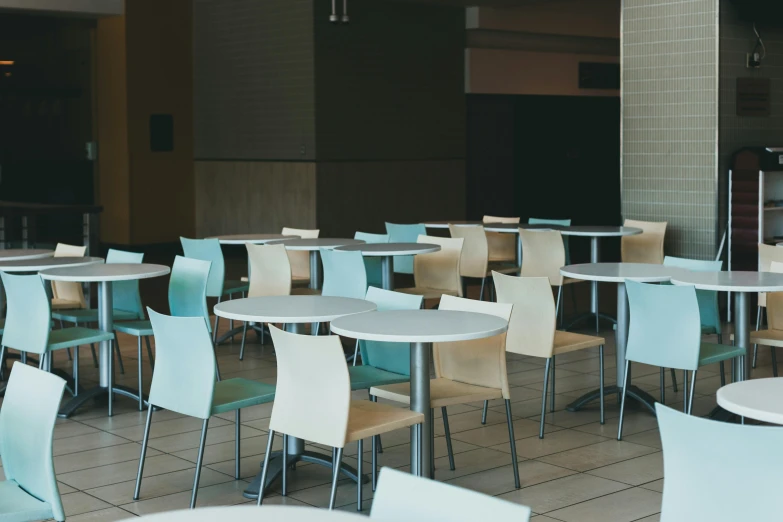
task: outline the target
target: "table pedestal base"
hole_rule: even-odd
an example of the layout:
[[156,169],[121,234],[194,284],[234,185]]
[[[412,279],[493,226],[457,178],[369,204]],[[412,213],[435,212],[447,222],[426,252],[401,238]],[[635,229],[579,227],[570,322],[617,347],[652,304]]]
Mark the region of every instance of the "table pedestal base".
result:
[[[109,416],[113,416],[113,402],[109,400],[108,388],[98,386],[84,391],[80,391],[79,395],[73,398],[60,408],[58,416],[62,418],[68,418],[87,402],[92,399],[98,400],[105,398],[109,405]],[[131,388],[125,386],[117,385],[112,388],[114,394],[124,396],[133,399],[138,403],[139,399],[139,392]],[[149,406],[147,395],[142,394],[143,403],[145,407]]]
[[[653,396],[641,389],[633,385],[629,385],[627,392],[627,398],[635,400],[646,408],[655,416],[655,403],[657,402]],[[600,398],[600,390],[595,390],[580,397],[571,403],[566,407],[567,411],[575,412],[579,410],[584,406],[589,403]],[[621,396],[622,392],[622,388],[615,385],[611,386],[606,386],[604,390],[604,395],[617,394]]]
[[231,329],[216,339],[216,345],[220,345],[227,340],[230,339],[233,344],[233,339],[236,335],[240,335],[244,332],[242,327],[237,327],[232,329]]

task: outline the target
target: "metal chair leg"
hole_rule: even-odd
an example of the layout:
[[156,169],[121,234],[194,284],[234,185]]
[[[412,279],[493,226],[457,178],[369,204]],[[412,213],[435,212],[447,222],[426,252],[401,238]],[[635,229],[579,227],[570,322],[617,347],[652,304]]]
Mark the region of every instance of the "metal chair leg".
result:
[[516,489],[520,489],[520,483],[516,447],[513,422],[511,410],[511,403],[510,399],[506,399],[505,402],[510,445],[512,461],[512,467],[514,476],[514,480]]
[[149,336],[145,336],[145,342],[149,359],[149,364],[151,369],[154,370],[154,355],[151,346]]
[[142,339],[140,336],[137,338],[138,344],[138,356],[137,360],[138,380],[138,391],[139,389],[138,407],[139,411],[143,411],[143,399],[142,395],[143,385],[143,378],[142,369],[143,365],[142,356]]
[[361,512],[362,508],[363,470],[363,440],[359,439],[357,442],[357,476],[360,478],[357,481],[357,511]]
[[377,485],[377,457],[378,453],[377,449],[378,436],[372,437],[371,444],[371,453],[372,451],[371,460],[371,467],[372,465],[371,475],[372,491],[375,492]]
[[487,279],[485,276],[483,279],[482,277],[480,291],[479,301],[483,301],[484,295],[485,286],[486,280]]
[[683,398],[684,404],[683,413],[687,413],[688,409],[688,398],[687,394],[688,386],[688,374],[687,370],[683,370]]
[[235,479],[239,480],[241,476],[240,446],[241,438],[241,410],[237,408],[235,415]]
[[541,412],[540,425],[539,438],[542,439],[544,438],[544,431],[548,389],[549,376],[550,372],[551,358],[546,360],[544,382],[542,394],[542,401]]
[[721,386],[726,386],[725,369],[724,361],[720,361],[719,364],[720,380]]
[[[213,332],[213,343],[215,346],[216,349],[217,347],[217,339],[219,323],[219,316],[215,314],[215,318]],[[217,296],[217,304],[220,304],[221,300],[221,296]]]
[[74,397],[78,396],[79,390],[79,347],[78,345],[74,347],[75,359],[73,359],[73,374],[74,384],[73,395]]
[[287,447],[288,449],[289,436],[283,433],[282,463],[281,490],[281,496],[287,496],[287,482],[288,460],[288,456]]
[[561,304],[562,290],[562,286],[559,286],[558,289],[556,304],[556,319],[559,313],[560,317],[560,329],[561,327],[562,329],[564,320],[563,317]]
[[486,399],[484,402],[482,414],[481,423],[482,425],[486,425],[487,416],[488,412],[488,402]]
[[357,338],[355,345],[355,349],[353,359],[353,366],[356,366],[359,353],[359,341]]
[[120,369],[120,373],[124,375],[125,373],[124,364],[121,353],[116,331],[114,333],[114,339],[115,351]]
[[673,391],[676,393],[678,392],[677,380],[675,371],[674,369],[670,369],[672,380]]
[[665,404],[665,368],[661,367],[660,370],[660,402],[661,404]]
[[153,408],[151,404],[148,410],[148,412],[143,438],[138,469],[136,483],[133,498],[133,500],[139,500],[141,483],[148,444]]
[[696,378],[697,370],[693,370],[691,376],[691,380],[692,378],[690,389],[690,397],[688,403],[688,407],[687,411],[688,415],[692,415],[693,403],[694,396],[695,392]]
[[[381,437],[380,435],[377,435],[372,438],[377,441],[378,451],[378,453],[383,453],[383,448],[382,444]],[[377,402],[377,396],[370,395],[368,399],[372,402]]]
[[244,358],[244,353],[246,341],[248,324],[247,322],[244,322],[243,329],[241,345],[240,350],[239,359],[241,362]]
[[108,415],[109,417],[113,416],[113,397],[114,375],[114,346],[113,342],[110,342],[109,345],[108,370],[108,375],[109,379],[108,386]]
[[443,406],[441,409],[446,441],[449,463],[450,470],[455,470],[454,456],[453,451],[449,425],[448,419],[447,408]]
[[93,343],[90,344],[94,365],[95,369],[99,367],[97,356],[95,349],[95,347]]
[[329,506],[329,510],[333,510],[335,504],[338,479],[340,471],[342,458],[343,454],[343,448],[336,448],[335,457],[333,461],[334,468],[333,469],[333,475],[331,489]]
[[190,505],[190,509],[194,509],[196,504],[197,495],[203,461],[204,452],[209,420],[208,418],[203,420],[202,432],[201,436],[194,481]]
[[[757,365],[758,345],[754,343],[753,348],[752,368],[755,369]],[[757,310],[756,331],[760,330],[761,322],[762,307],[758,305]]]
[[600,409],[600,424],[605,424],[605,405],[604,382],[604,347],[602,344],[599,348],[599,363],[600,367],[599,376]]
[[70,348],[66,348],[66,351],[69,362],[73,360],[72,353]]
[[626,364],[624,372],[624,377],[621,402],[619,422],[617,439],[618,441],[622,440],[622,435],[624,415],[624,411],[626,400],[627,390],[628,384],[628,378],[631,361],[626,360]]
[[[429,442],[430,446],[430,463],[429,463],[431,470],[430,476],[433,477],[435,476],[435,456],[434,445],[435,435],[434,430],[431,430],[431,434]],[[430,408],[430,425],[434,427],[434,409]]]
[[259,487],[259,492],[257,500],[257,506],[262,505],[269,465],[275,433],[272,429],[268,433],[268,440],[262,468],[262,472]]
[[551,374],[552,372],[551,379],[551,394],[550,411],[552,414],[555,410],[555,371],[556,363],[554,354],[551,358]]
[[777,359],[776,353],[776,349],[774,346],[770,346],[771,353],[772,369],[773,375],[774,377],[778,377]]

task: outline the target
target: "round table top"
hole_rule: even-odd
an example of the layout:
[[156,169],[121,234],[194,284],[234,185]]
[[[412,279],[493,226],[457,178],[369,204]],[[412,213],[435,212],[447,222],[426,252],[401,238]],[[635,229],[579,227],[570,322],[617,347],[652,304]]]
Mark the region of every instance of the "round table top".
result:
[[678,275],[689,271],[679,268],[669,267],[658,264],[628,263],[589,263],[585,264],[569,265],[561,268],[560,273],[564,276],[581,280],[603,282],[623,282],[628,279],[641,282],[665,282],[671,280],[674,275]]
[[[180,510],[163,512],[140,517],[146,522],[211,522],[218,520],[237,522],[302,522],[366,522],[368,517],[355,513],[337,510],[332,511],[310,507],[288,506],[271,506],[264,505],[258,508],[253,502],[252,505],[209,507],[204,507],[194,510]],[[138,521],[138,517],[125,518],[125,522]]]
[[0,250],[0,261],[13,261],[35,259],[51,258],[55,252],[53,250],[43,249],[7,249],[5,250]]
[[0,271],[5,272],[37,272],[50,269],[64,267],[72,267],[88,265],[101,264],[104,262],[104,258],[94,257],[47,257],[49,258],[29,259],[24,259],[16,261],[0,261]]
[[271,234],[236,234],[234,235],[227,235],[215,236],[208,239],[218,239],[221,244],[232,245],[255,244],[264,244],[273,241],[288,239],[296,239],[300,236],[293,235]]
[[170,268],[163,265],[141,263],[137,264],[113,263],[111,264],[97,264],[81,266],[56,268],[43,271],[39,275],[44,279],[58,281],[83,282],[103,282],[146,279],[170,274]]
[[311,251],[318,250],[323,248],[328,249],[332,249],[340,246],[349,245],[364,244],[366,241],[346,238],[312,238],[310,239],[292,239],[275,241],[268,244],[284,244],[287,250],[298,251]]
[[783,274],[767,272],[723,271],[719,272],[703,272],[686,271],[678,273],[677,277],[672,277],[671,282],[678,285],[692,285],[701,290],[706,290],[740,292],[776,292],[783,291]]
[[572,236],[597,237],[618,237],[642,234],[643,230],[639,228],[619,226],[572,226],[561,229],[561,235]]
[[359,251],[365,256],[377,256],[381,257],[399,255],[413,255],[430,253],[440,251],[441,247],[438,245],[426,243],[368,243],[370,244],[348,245],[335,248],[336,251]]
[[783,425],[783,401],[779,400],[783,393],[783,378],[764,378],[738,382],[721,387],[717,392],[717,404],[727,410],[738,415],[769,423]]
[[250,322],[293,323],[330,322],[340,317],[374,311],[378,308],[374,303],[361,299],[312,295],[292,295],[288,296],[271,296],[236,299],[221,302],[213,308],[216,315],[224,318]]
[[344,317],[332,322],[331,327],[332,332],[355,339],[409,343],[416,342],[424,343],[462,341],[486,338],[504,333],[508,327],[507,321],[496,316],[472,312],[437,310],[394,310]]

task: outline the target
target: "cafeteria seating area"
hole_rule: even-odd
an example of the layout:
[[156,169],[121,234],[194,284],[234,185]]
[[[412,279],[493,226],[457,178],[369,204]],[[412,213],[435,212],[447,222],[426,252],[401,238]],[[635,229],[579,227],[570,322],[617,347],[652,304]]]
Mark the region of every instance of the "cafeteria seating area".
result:
[[760,0],[693,0],[652,6],[633,0],[513,0],[234,1],[222,0],[34,0],[0,0],[0,521],[319,522],[513,520],[517,522],[777,521],[782,517],[776,491],[783,478],[783,384],[778,358],[783,332],[783,143],[777,96],[783,95],[783,10]]

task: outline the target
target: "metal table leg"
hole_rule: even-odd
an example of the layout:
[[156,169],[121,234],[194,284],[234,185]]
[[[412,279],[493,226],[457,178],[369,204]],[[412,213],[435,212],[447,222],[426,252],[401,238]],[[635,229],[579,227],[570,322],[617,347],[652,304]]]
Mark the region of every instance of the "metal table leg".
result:
[[[597,334],[600,330],[600,319],[604,319],[612,323],[616,323],[615,319],[608,315],[599,313],[599,283],[596,281],[591,281],[591,304],[589,313],[581,314],[576,317],[567,325],[566,330],[570,329],[575,325],[587,320],[595,319],[595,330]],[[594,236],[590,238],[591,244],[591,248],[590,263],[600,263],[600,248],[599,237]]]
[[[749,366],[745,361],[750,360],[750,332],[749,328],[750,318],[750,298],[748,292],[733,292],[734,298],[735,345],[745,349],[745,354],[743,362],[733,364],[733,382],[737,382],[745,380],[749,378]],[[722,421],[728,421],[738,417],[718,406],[716,406],[708,416],[712,419]]]
[[516,249],[517,264],[521,270],[522,264],[522,255],[523,257],[522,249],[522,242],[521,235],[517,230],[516,236],[517,240]]
[[[410,359],[411,363],[411,399],[410,410],[424,414],[424,421],[421,427],[421,438],[416,436],[416,426],[410,428],[411,438],[411,460],[414,464],[412,474],[432,479],[431,456],[432,421],[431,417],[430,382],[430,363],[432,343],[411,343],[410,347],[411,353]],[[420,442],[422,448],[417,448]],[[420,453],[421,460],[417,459]]]
[[381,259],[382,283],[383,289],[392,291],[394,287],[393,256],[383,256]]

